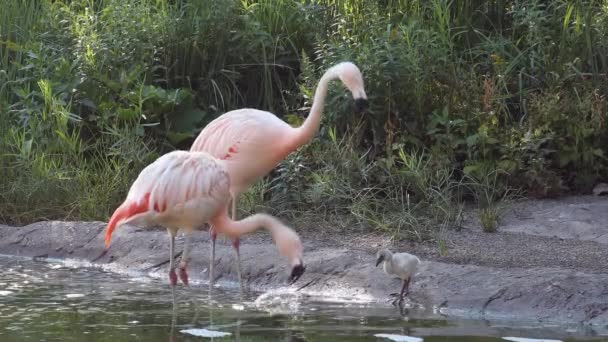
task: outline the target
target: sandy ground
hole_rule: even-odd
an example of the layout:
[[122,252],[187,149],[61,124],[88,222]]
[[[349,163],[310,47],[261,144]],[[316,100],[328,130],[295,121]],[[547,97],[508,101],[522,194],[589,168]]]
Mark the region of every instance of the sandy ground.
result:
[[[391,242],[380,234],[341,234],[323,227],[310,228],[300,233],[305,245],[306,273],[293,286],[286,286],[288,270],[285,259],[279,257],[268,234],[260,232],[244,238],[241,243],[244,276],[249,289],[254,291],[281,290],[294,294],[386,303],[389,294],[399,291],[400,282],[383,273],[374,263],[377,249],[388,245],[393,251],[406,251],[418,255],[423,261],[412,285],[408,305],[426,310],[429,315],[497,320],[583,325],[597,333],[608,334],[608,199],[604,197],[583,196],[541,201],[524,201],[513,206],[502,219],[497,233],[483,233],[474,220],[469,220],[461,231],[446,231],[446,251],[442,256],[436,243]],[[165,231],[124,226],[116,230],[109,254],[95,260],[102,253],[104,222],[63,222],[53,221],[36,223],[23,227],[0,226],[0,254],[67,258],[94,262],[116,271],[127,272],[144,272],[153,276],[165,278],[168,259],[168,239]],[[190,267],[190,276],[194,284],[205,285],[208,280],[208,233],[199,231],[196,235]],[[235,254],[227,241],[218,243],[216,271],[217,281],[221,286],[234,286],[236,275],[234,264]],[[182,239],[178,239],[177,250],[181,250]]]

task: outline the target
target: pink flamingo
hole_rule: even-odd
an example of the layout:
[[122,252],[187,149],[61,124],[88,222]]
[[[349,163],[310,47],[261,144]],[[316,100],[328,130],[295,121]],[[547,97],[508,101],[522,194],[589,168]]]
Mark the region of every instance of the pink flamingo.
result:
[[[190,150],[207,152],[213,156],[224,161],[231,180],[230,191],[232,203],[232,219],[236,220],[236,204],[238,196],[273,169],[290,153],[310,141],[319,130],[322,112],[329,82],[339,78],[352,93],[357,111],[361,111],[367,106],[367,98],[361,73],[357,66],[350,62],[342,62],[328,69],[321,78],[315,92],[313,103],[309,115],[301,127],[293,128],[270,112],[253,109],[241,109],[228,112],[220,116],[211,122],[201,131]],[[210,286],[212,286],[216,233],[223,233],[221,227],[211,225],[210,231],[212,243],[210,265]],[[239,239],[234,237],[233,243],[237,256],[237,271],[242,293],[242,281],[240,264]]]
[[239,221],[234,221],[228,217],[227,212],[230,195],[230,179],[224,161],[218,160],[204,152],[173,151],[162,156],[142,170],[130,189],[126,199],[114,212],[107,226],[105,237],[105,251],[108,250],[113,231],[119,226],[126,223],[149,225],[160,225],[166,227],[170,237],[170,251],[169,278],[172,288],[177,284],[177,276],[174,267],[174,252],[175,236],[180,228],[184,229],[186,235],[182,257],[179,266],[179,276],[184,284],[188,286],[188,277],[186,269],[189,258],[190,233],[208,222],[230,238],[237,239],[242,235],[264,227],[271,233],[280,254],[287,257],[292,270],[289,280],[292,284],[302,275],[305,269],[302,259],[302,245],[297,233],[272,216],[265,214],[256,214]]

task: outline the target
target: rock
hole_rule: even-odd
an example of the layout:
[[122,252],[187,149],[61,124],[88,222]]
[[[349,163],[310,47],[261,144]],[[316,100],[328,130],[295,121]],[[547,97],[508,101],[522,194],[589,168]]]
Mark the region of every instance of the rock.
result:
[[600,183],[596,185],[593,190],[593,194],[596,196],[603,196],[608,195],[608,184],[604,183]]
[[[576,270],[558,267],[498,267],[454,264],[423,259],[410,288],[409,303],[421,308],[425,317],[437,317],[446,315],[450,317],[479,318],[502,321],[553,322],[557,324],[582,323],[597,329],[608,329],[608,273],[581,272]],[[287,291],[293,295],[343,299],[351,301],[385,303],[389,295],[400,290],[400,280],[389,277],[374,265],[374,251],[323,245],[318,241],[305,241],[304,261],[308,269],[294,285],[287,286],[288,269],[286,260],[278,255],[270,237],[265,233],[259,233],[264,239],[245,237],[240,244],[243,276],[249,289],[255,291]],[[46,254],[50,258],[66,258],[82,260],[101,265],[106,269],[130,272],[165,278],[168,258],[166,251],[157,246],[168,246],[168,236],[163,230],[145,230],[125,225],[116,230],[109,252],[102,256],[104,222],[64,222],[52,221],[32,224],[24,227],[0,226],[0,253],[32,257]],[[207,283],[207,272],[199,272],[209,265],[208,236],[207,232],[195,232],[193,236],[191,261],[189,265],[191,284]],[[219,285],[236,282],[235,253],[228,242],[217,242],[215,270]],[[181,238],[176,241],[177,252],[181,250],[183,242]],[[290,309],[275,305],[282,310]]]
[[567,197],[556,200],[526,200],[514,206],[509,214],[504,217],[500,230],[504,232],[529,234],[587,241],[591,241],[608,244],[608,199],[601,197],[585,196]]

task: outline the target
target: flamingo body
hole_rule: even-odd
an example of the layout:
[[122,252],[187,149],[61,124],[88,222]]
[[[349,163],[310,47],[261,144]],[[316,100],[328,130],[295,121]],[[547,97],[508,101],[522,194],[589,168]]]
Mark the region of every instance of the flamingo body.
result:
[[223,160],[231,180],[231,194],[237,195],[243,192],[261,178],[267,174],[283,160],[293,149],[293,138],[297,130],[278,118],[270,112],[253,109],[240,109],[225,113],[207,125],[201,132],[191,147],[191,151],[204,151],[217,158]]
[[378,251],[377,254],[376,266],[383,262],[383,269],[386,274],[396,276],[401,279],[403,283],[401,291],[398,298],[401,303],[406,295],[409,294],[409,286],[412,279],[416,272],[417,272],[420,261],[417,256],[407,253],[393,253],[389,250],[385,248]]
[[[230,111],[220,116],[207,125],[199,134],[192,146],[190,151],[204,151],[225,162],[231,181],[230,189],[232,205],[232,219],[236,219],[236,203],[238,196],[257,181],[266,175],[274,168],[290,153],[311,140],[318,131],[320,125],[322,112],[329,82],[338,78],[351,92],[359,112],[366,106],[367,96],[365,92],[363,78],[357,66],[350,62],[341,62],[330,68],[323,74],[315,92],[313,103],[309,115],[302,126],[293,128],[270,112],[249,108]],[[213,271],[216,232],[223,233],[219,227],[212,226],[210,230],[212,243],[210,263],[210,271]],[[239,244],[238,239],[233,239],[233,245],[237,253],[237,267],[242,293],[242,282],[240,272],[240,258],[238,248]]]
[[297,233],[272,216],[264,214],[253,215],[240,221],[234,221],[227,216],[227,208],[230,198],[230,178],[223,161],[219,160],[204,152],[173,151],[162,156],[143,170],[132,185],[124,202],[116,209],[107,226],[105,237],[105,246],[108,250],[113,231],[122,224],[129,223],[146,226],[159,225],[166,227],[170,237],[170,253],[169,278],[173,287],[178,280],[173,267],[174,245],[175,235],[180,228],[185,230],[186,236],[180,267],[180,277],[185,284],[189,284],[186,268],[189,258],[189,244],[191,232],[207,223],[211,223],[225,234],[236,239],[243,235],[263,227],[270,231],[281,255],[287,256],[292,269],[290,280],[296,281],[305,270],[302,259],[302,245]]
[[260,110],[248,108],[230,111],[220,116],[208,124],[198,135],[190,150],[207,152],[214,157],[225,161],[231,182],[231,192],[233,199],[273,169],[290,153],[311,140],[318,131],[329,81],[339,78],[351,92],[358,110],[362,110],[367,99],[362,76],[358,68],[352,62],[342,62],[328,69],[319,82],[314,99],[310,114],[301,127],[292,127],[272,113]]
[[105,242],[108,248],[113,229],[122,224],[129,223],[148,226],[153,225],[160,225],[176,231],[178,227],[191,231],[205,224],[213,215],[226,206],[229,200],[229,188],[230,180],[225,168],[212,157],[204,152],[173,151],[160,157],[153,163],[144,168],[131,187],[125,201],[113,214],[107,227]]

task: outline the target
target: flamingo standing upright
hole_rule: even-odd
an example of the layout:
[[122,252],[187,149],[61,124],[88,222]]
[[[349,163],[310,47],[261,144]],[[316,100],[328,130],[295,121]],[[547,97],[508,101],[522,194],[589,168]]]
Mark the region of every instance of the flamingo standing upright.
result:
[[[231,180],[230,191],[232,203],[232,219],[236,220],[236,203],[239,195],[278,165],[286,156],[311,140],[319,130],[322,112],[329,82],[339,78],[352,93],[357,111],[362,111],[367,104],[367,96],[365,92],[363,78],[357,66],[350,62],[342,62],[328,69],[321,78],[315,92],[313,103],[308,117],[300,127],[292,127],[270,112],[253,109],[241,109],[228,112],[220,116],[211,122],[201,131],[190,150],[207,152],[213,156],[224,161]],[[221,227],[211,225],[210,231],[212,245],[210,263],[210,288],[213,282],[213,266],[214,265],[216,232],[222,233]],[[240,264],[239,241],[236,237],[233,242],[237,257],[237,271],[242,294],[243,287]]]
[[183,252],[179,267],[179,276],[184,284],[188,286],[188,277],[186,269],[189,258],[190,233],[208,222],[219,229],[223,234],[236,239],[242,235],[264,227],[271,233],[280,254],[287,257],[292,270],[289,279],[291,283],[297,280],[305,270],[302,258],[302,245],[297,233],[272,216],[265,214],[256,214],[239,221],[234,221],[228,217],[227,213],[230,196],[230,179],[223,161],[217,159],[204,152],[173,151],[162,156],[144,169],[132,185],[125,200],[114,212],[107,226],[105,237],[105,250],[108,250],[113,231],[119,226],[126,223],[149,225],[160,225],[166,227],[170,237],[170,249],[169,278],[172,288],[177,284],[177,276],[174,267],[174,253],[175,235],[180,228],[184,229],[186,235]]

